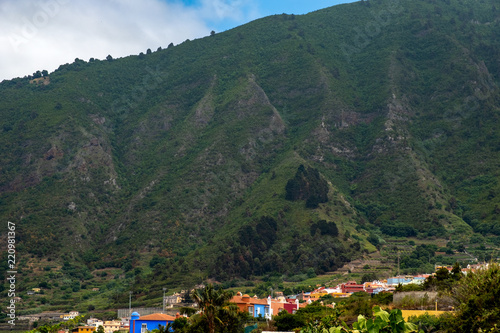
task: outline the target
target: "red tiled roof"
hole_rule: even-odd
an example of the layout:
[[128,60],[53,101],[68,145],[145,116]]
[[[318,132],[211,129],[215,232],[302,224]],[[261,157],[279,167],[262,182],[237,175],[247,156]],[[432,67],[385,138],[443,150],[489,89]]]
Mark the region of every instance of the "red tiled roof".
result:
[[267,299],[263,299],[247,298],[244,296],[233,296],[233,297],[230,301],[230,302],[238,304],[250,304],[248,305],[256,304],[267,305]]
[[245,302],[242,300],[242,296],[233,296],[231,300],[230,301],[230,302],[235,303],[249,303],[247,302],[249,301]]
[[253,299],[253,300],[249,302],[252,304],[254,304],[267,305],[268,303],[267,299]]
[[162,321],[173,321],[177,318],[176,317],[164,314],[158,313],[154,313],[156,314],[153,314],[142,316],[138,319],[141,320]]

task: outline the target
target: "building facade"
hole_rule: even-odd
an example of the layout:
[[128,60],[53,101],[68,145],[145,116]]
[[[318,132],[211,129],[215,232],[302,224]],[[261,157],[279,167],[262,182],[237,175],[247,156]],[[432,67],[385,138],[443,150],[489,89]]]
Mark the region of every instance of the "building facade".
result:
[[134,312],[131,316],[129,329],[129,333],[146,333],[155,329],[158,329],[160,325],[166,327],[169,323],[173,323],[176,317],[160,313],[157,313],[144,316],[140,316],[138,312]]

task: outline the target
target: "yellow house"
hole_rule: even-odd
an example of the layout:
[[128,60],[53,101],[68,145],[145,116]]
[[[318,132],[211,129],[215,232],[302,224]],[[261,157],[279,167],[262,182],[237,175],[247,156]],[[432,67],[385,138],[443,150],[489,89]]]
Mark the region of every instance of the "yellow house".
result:
[[96,329],[95,327],[89,326],[79,326],[75,328],[70,332],[75,333],[90,333],[95,331]]
[[315,298],[318,299],[322,297],[323,296],[329,295],[328,294],[328,292],[324,291],[320,292],[311,293],[311,298]]
[[32,288],[32,292],[33,291],[36,293],[40,293],[41,289],[42,288]]
[[121,326],[121,322],[119,321],[105,321],[103,326],[105,333],[112,333],[116,331],[120,330]]

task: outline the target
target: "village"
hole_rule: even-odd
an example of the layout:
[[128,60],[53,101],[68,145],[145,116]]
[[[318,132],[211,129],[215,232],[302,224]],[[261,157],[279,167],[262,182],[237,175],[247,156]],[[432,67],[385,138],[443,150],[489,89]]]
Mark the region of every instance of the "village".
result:
[[[236,292],[229,302],[235,304],[240,311],[246,312],[256,320],[271,320],[283,311],[293,315],[299,310],[315,302],[328,307],[334,308],[337,302],[350,298],[353,294],[362,292],[371,295],[376,295],[380,293],[394,293],[403,286],[420,286],[431,276],[437,275],[435,271],[431,274],[411,275],[400,275],[381,280],[362,283],[354,281],[348,281],[341,283],[334,287],[319,286],[311,292],[301,292],[295,295],[285,295],[280,291],[275,291],[265,298],[261,298],[240,292]],[[76,321],[72,328],[60,329],[57,333],[89,333],[93,332],[104,333],[146,333],[157,329],[162,326],[167,327],[177,319],[183,317],[187,319],[188,315],[182,309],[186,307],[192,307],[191,313],[196,313],[195,303],[185,304],[184,297],[192,291],[183,290],[172,295],[163,296],[163,308],[139,308],[117,309],[117,320],[102,320],[74,311],[67,313],[42,313],[17,317],[19,321],[40,322],[61,322]],[[460,271],[464,275],[482,268],[487,268],[488,264],[469,265]],[[442,266],[435,266],[436,271],[445,269],[450,273],[454,267]],[[409,310],[407,315],[416,314],[429,312],[422,310]],[[431,312],[438,315],[444,312],[437,309],[437,298],[435,298],[436,308]],[[34,288],[38,290],[29,290],[30,294],[40,292],[39,288]],[[333,300],[333,302],[322,302],[326,299]],[[414,292],[410,297],[418,297]],[[203,288],[204,284],[196,287]],[[431,293],[425,292],[426,297]],[[81,321],[86,318],[85,323]]]

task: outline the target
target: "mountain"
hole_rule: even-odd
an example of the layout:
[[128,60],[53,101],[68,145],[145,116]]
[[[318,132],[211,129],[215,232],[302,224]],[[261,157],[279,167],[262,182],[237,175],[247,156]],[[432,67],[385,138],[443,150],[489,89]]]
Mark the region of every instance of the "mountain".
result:
[[0,220],[16,222],[16,240],[20,270],[30,276],[20,283],[21,291],[43,281],[70,296],[88,286],[105,284],[116,292],[115,303],[123,305],[130,282],[138,294],[163,285],[190,285],[208,278],[223,281],[274,274],[292,276],[309,272],[322,273],[338,269],[348,262],[382,249],[391,240],[411,238],[418,243],[435,243],[466,247],[472,253],[490,256],[500,243],[500,184],[499,88],[500,72],[500,14],[494,0],[370,0],[328,8],[305,15],[273,15],[213,36],[126,58],[82,61],[62,65],[53,73],[3,81],[0,85]]

